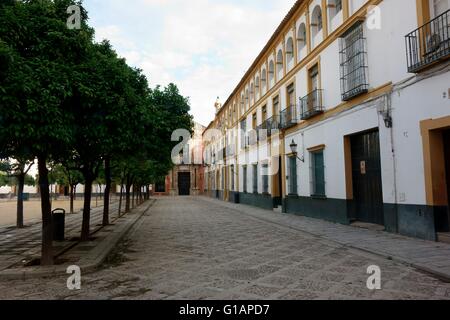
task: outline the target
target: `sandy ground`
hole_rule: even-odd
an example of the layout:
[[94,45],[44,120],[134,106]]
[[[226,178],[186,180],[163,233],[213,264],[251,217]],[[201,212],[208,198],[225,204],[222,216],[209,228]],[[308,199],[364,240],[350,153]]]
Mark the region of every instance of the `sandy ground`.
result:
[[[7,226],[16,224],[16,201],[9,201],[5,202],[0,202],[0,226]],[[25,224],[32,222],[37,219],[41,219],[41,214],[40,201],[33,200],[24,202],[24,218]],[[68,213],[70,209],[70,204],[69,200],[60,200],[56,201],[52,200],[52,209],[61,208],[66,210]],[[79,199],[74,202],[74,208],[75,212],[79,211],[83,206],[83,200]],[[95,197],[91,203],[92,208],[96,207]],[[103,202],[99,197],[97,205],[101,206]]]

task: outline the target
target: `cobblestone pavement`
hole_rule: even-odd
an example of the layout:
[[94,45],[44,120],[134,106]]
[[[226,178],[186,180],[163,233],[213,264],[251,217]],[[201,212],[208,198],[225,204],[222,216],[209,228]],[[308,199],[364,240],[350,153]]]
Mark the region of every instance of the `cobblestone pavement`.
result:
[[[102,269],[94,273],[82,276],[82,291],[69,291],[66,287],[66,277],[38,280],[0,282],[0,298],[5,299],[446,299],[450,299],[450,285],[433,278],[407,266],[298,231],[270,222],[266,222],[222,205],[218,202],[213,204],[200,198],[187,197],[183,198],[159,198],[151,210],[136,225]],[[365,286],[368,277],[366,273],[368,265],[378,265],[382,271],[382,290],[371,291]]]

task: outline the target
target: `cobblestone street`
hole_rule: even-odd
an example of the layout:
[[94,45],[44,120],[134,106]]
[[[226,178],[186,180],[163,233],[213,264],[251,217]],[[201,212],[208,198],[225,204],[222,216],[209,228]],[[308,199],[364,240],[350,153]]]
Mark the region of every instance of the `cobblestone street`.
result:
[[[110,257],[105,265],[95,273],[82,275],[82,289],[78,291],[69,291],[66,286],[67,274],[58,278],[0,282],[0,299],[7,299],[450,299],[450,285],[405,265],[324,239],[278,224],[262,220],[216,202],[203,198],[186,197],[182,198],[159,198],[150,211],[139,220],[122,244]],[[378,265],[382,271],[382,290],[370,291],[366,286],[367,268],[371,265]]]

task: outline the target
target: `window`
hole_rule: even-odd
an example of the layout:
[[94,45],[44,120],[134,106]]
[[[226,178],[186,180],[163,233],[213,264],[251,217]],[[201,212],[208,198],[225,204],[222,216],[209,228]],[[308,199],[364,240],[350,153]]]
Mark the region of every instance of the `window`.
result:
[[257,76],[255,82],[255,101],[259,99],[260,95],[260,78],[261,77]]
[[309,71],[309,92],[312,92],[318,89],[319,89],[319,68],[318,64],[315,64]]
[[245,119],[240,122],[241,138],[241,147],[243,150],[246,146],[246,136],[247,132],[246,125],[246,121]]
[[267,119],[267,107],[265,104],[262,108],[262,122],[265,122]]
[[289,179],[289,189],[288,191],[289,195],[298,195],[297,186],[297,158],[294,156],[292,156],[288,158],[289,172],[288,181]]
[[274,72],[275,74],[274,62],[272,61],[270,61],[269,66],[269,84],[271,87],[273,80],[274,82]]
[[265,91],[267,87],[265,86],[267,86],[266,69],[264,68],[261,75],[261,84],[263,91]]
[[275,117],[279,115],[280,113],[279,97],[277,95],[273,100],[273,116]]
[[253,166],[253,176],[252,174],[253,180],[253,193],[258,193],[258,166],[259,165],[255,164]]
[[257,113],[255,113],[257,112],[253,113],[252,118],[252,128],[255,129],[256,129],[257,123]]
[[446,0],[432,0],[431,2],[430,0],[431,8],[430,6],[431,11],[431,15],[432,19],[437,17],[444,13],[450,9],[450,1]]
[[304,57],[301,56],[301,52],[306,46],[306,27],[304,23],[301,23],[298,29],[297,37],[298,47],[298,54],[299,60]]
[[365,44],[365,39],[363,33],[363,23],[358,23],[348,31],[339,39],[340,55],[340,66],[341,88],[342,100],[345,101],[349,100],[354,97],[367,92],[368,91],[367,70],[367,62]]
[[342,11],[342,0],[330,0],[329,4],[328,5],[331,19],[335,17],[338,13]]
[[247,193],[247,166],[243,166],[243,192],[246,193]]
[[245,110],[247,110],[249,106],[249,91],[250,90],[246,89],[245,94]]
[[262,176],[263,192],[264,194],[268,194],[269,192],[269,168],[268,164],[265,164],[261,167],[263,168],[262,172]]
[[295,94],[294,85],[293,83],[287,87],[287,104],[288,106],[292,106],[295,105]]
[[283,53],[281,49],[278,51],[277,58],[277,78],[278,82],[282,77],[283,73]]
[[313,38],[322,30],[323,26],[322,16],[322,12],[320,6],[316,6],[313,11],[312,13],[311,20],[312,34]]
[[287,64],[289,67],[294,58],[294,45],[293,40],[290,36],[286,43],[286,58]]
[[311,196],[324,197],[326,196],[325,191],[325,175],[324,171],[325,167],[324,166],[324,149],[316,151],[310,153],[311,163]]

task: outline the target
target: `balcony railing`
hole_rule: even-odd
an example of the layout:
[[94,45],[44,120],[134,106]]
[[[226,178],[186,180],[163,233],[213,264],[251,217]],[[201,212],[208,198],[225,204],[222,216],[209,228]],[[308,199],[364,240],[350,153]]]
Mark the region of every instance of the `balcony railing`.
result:
[[266,121],[267,136],[272,136],[275,132],[281,128],[280,123],[280,115],[277,115],[273,116],[267,120]]
[[287,108],[281,112],[280,117],[280,125],[282,129],[286,129],[291,127],[295,125],[299,122],[299,113],[300,113],[297,105],[292,105]]
[[323,90],[321,89],[316,89],[310,93],[306,96],[300,99],[301,112],[300,119],[302,120],[306,120],[324,112],[324,109],[322,101],[322,94]]
[[414,73],[419,71],[438,61],[448,58],[450,55],[450,9],[429,22],[405,36],[407,54],[408,72]]

